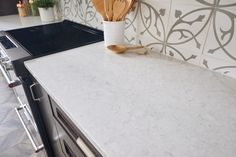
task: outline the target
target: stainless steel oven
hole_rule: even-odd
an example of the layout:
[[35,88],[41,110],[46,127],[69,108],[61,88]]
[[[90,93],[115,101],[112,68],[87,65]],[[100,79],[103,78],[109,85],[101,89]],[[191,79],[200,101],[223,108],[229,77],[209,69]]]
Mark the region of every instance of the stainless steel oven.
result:
[[9,87],[13,90],[16,97],[18,101],[19,105],[15,107],[16,114],[17,114],[32,144],[32,145],[36,152],[42,149],[43,145],[39,136],[37,127],[30,109],[28,101],[23,88],[21,79],[15,75],[15,74],[12,63],[11,57],[7,55],[7,51],[9,55],[10,54],[16,54],[16,56],[13,56],[14,59],[18,58],[18,54],[24,54],[25,57],[29,54],[25,53],[25,54],[21,51],[25,51],[7,35],[3,32],[0,32],[1,33],[0,38],[0,70],[6,81]]

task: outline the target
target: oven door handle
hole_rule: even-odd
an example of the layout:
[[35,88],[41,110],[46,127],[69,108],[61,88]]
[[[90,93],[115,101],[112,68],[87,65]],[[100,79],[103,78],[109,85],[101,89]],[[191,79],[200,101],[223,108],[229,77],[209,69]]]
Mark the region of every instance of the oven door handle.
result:
[[9,77],[4,67],[0,64],[0,69],[3,75],[7,82],[9,87],[12,88],[22,84],[21,80],[19,79],[12,81]]
[[20,106],[15,108],[15,110],[19,119],[20,119],[20,121],[22,124],[31,143],[35,151],[36,152],[37,152],[44,148],[44,145],[43,144],[38,146],[37,146],[35,141],[32,135],[31,134],[31,133],[27,127],[25,122],[24,122],[23,118],[20,113],[19,111],[27,107],[25,106],[27,105],[22,105]]

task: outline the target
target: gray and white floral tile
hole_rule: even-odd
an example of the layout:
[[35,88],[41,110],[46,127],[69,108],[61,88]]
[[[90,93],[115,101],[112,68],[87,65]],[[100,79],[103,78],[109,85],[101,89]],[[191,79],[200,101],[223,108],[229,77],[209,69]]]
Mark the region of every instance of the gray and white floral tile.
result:
[[137,44],[138,34],[137,35],[138,29],[138,19],[136,18],[138,9],[138,4],[135,4],[134,8],[132,10],[128,15],[129,16],[126,16],[124,20],[125,22],[125,42],[132,44]]
[[236,9],[235,7],[236,3],[236,1],[234,0],[218,0],[220,1],[219,4],[221,7],[227,7],[229,9]]
[[234,62],[236,62],[236,50],[235,52],[236,45],[235,47],[236,39],[236,32],[235,34],[236,28],[236,8],[235,10],[231,10],[226,8],[220,8],[220,10],[215,12],[214,14],[215,14],[211,23],[211,25],[206,42],[204,52],[204,54],[210,57],[213,57],[227,61]]
[[89,0],[64,0],[66,1],[61,1],[62,10],[63,12],[64,18],[79,22],[79,23],[87,25],[93,27],[101,29],[102,27],[102,19],[100,15],[98,14],[93,6],[92,2]]
[[166,50],[165,54],[184,61],[198,65],[199,61],[204,45],[209,27],[210,20],[210,16],[211,12],[207,10],[203,9],[201,4],[190,2],[192,3],[183,4],[178,1],[176,2],[172,2],[172,7],[168,25],[168,29],[167,40]]
[[[126,26],[125,34],[126,38],[126,42],[133,44],[142,44],[159,53],[197,65],[236,78],[235,70],[236,56],[235,50],[236,34],[235,30],[236,14],[236,0],[139,0],[136,5],[135,10],[128,15],[125,20]],[[90,0],[59,0],[61,3],[61,9],[65,18],[100,29],[103,29],[101,16],[97,13]],[[205,66],[207,62],[209,65]]]
[[138,20],[138,30],[137,35],[138,33],[138,39],[137,39],[141,44],[146,46],[156,51],[161,53],[165,53],[166,37],[167,30],[165,29],[167,28],[170,11],[170,5],[171,0],[165,0],[167,1],[159,0],[150,0],[146,1],[142,1],[139,3],[139,7],[137,16]]
[[232,62],[224,60],[222,60],[218,58],[210,57],[206,55],[202,55],[200,61],[200,66],[204,68],[208,68],[207,69],[215,71],[227,76],[234,77],[236,76],[236,62]]

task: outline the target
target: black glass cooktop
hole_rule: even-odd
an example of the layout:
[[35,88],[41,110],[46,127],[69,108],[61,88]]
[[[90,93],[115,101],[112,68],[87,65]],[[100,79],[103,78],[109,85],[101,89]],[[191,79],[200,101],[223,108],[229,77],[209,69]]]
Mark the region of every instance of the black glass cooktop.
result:
[[41,56],[62,51],[70,49],[89,44],[101,41],[103,40],[103,32],[99,30],[70,21],[66,20],[63,21],[58,23],[56,23],[31,27],[13,30],[7,31],[8,34],[12,37],[25,49],[33,56]]

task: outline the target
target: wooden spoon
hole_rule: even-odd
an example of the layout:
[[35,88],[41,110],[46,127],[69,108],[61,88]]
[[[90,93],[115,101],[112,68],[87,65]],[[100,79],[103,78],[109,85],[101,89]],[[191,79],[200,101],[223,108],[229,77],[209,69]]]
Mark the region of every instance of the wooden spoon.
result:
[[136,1],[137,2],[136,0],[127,0],[127,7],[125,8],[127,8],[124,12],[124,13],[120,19],[123,20],[124,20],[125,17],[130,11],[133,7]]
[[126,6],[126,0],[114,0],[113,7],[113,21],[119,21],[121,16],[122,16],[125,10]]
[[119,54],[122,53],[123,53],[128,50],[132,50],[142,48],[144,48],[144,46],[132,46],[118,45],[110,45],[106,47],[108,48],[108,49]]
[[104,1],[104,7],[106,16],[108,21],[112,21],[113,15],[113,0],[102,0],[100,1]]
[[103,18],[103,20],[107,20],[107,19],[104,7],[104,1],[102,0],[92,0],[92,2],[97,12],[100,13],[100,14]]
[[127,15],[131,8],[134,1],[135,0],[126,0],[126,5],[124,10],[122,14],[120,15],[119,20],[123,20],[126,15]]

